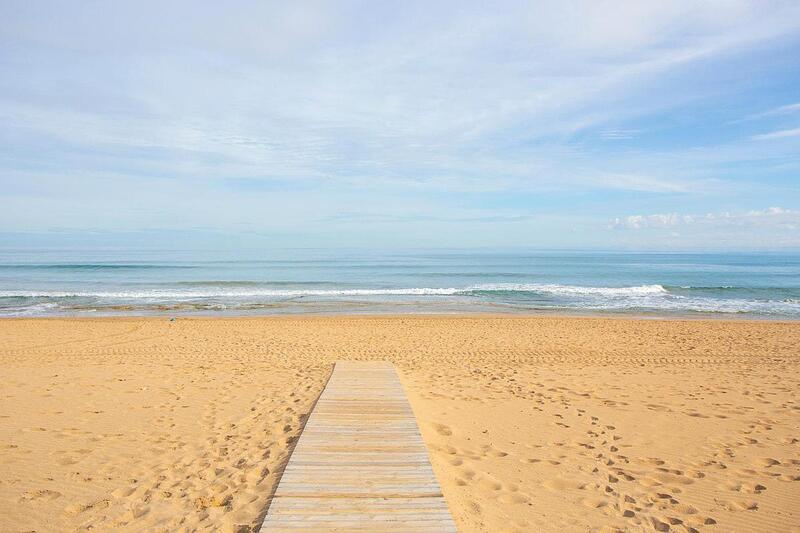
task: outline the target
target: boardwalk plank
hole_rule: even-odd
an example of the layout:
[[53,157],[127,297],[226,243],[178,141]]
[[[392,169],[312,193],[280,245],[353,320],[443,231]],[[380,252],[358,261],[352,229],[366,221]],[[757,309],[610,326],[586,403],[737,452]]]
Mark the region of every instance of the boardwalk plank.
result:
[[414,416],[393,366],[385,362],[341,362],[336,363],[333,373],[310,417],[279,483],[261,530],[265,532],[290,531],[301,529],[319,531],[387,531],[454,532],[455,526],[434,474]]

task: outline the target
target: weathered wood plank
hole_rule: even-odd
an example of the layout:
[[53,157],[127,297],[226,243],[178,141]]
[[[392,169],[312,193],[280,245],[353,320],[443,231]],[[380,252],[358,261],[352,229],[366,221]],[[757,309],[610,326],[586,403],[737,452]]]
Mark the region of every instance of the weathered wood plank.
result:
[[434,474],[414,416],[393,366],[385,362],[341,362],[336,363],[331,377],[308,421],[279,483],[261,530],[271,532],[303,529],[318,531],[392,531],[455,532],[455,526]]

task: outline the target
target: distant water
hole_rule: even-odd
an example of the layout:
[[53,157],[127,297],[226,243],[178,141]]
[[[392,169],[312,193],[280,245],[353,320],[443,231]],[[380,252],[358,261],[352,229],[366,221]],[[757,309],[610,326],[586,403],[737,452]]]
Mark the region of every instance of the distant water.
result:
[[553,252],[521,253],[329,253],[304,250],[234,256],[204,252],[5,251],[0,251],[0,316],[97,315],[124,314],[175,314],[414,313],[502,312],[619,313],[664,316],[736,316],[800,319],[800,254],[732,254]]

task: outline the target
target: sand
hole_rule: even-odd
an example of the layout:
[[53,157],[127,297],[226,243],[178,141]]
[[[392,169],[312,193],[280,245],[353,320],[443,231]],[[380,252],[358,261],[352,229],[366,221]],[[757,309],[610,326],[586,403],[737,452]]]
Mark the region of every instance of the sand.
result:
[[257,528],[302,426],[336,359],[388,359],[397,366],[430,451],[433,466],[460,531],[800,531],[800,323],[486,316],[482,317],[360,317],[196,319],[0,319],[0,531],[195,531],[247,531]]

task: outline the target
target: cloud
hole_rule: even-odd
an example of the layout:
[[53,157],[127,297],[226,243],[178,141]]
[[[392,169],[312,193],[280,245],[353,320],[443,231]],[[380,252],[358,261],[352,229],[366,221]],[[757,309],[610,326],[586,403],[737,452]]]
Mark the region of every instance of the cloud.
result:
[[608,129],[600,132],[600,137],[605,140],[628,140],[634,138],[638,132],[638,130],[632,129]]
[[638,215],[632,215],[622,218],[615,218],[611,224],[614,229],[634,229],[636,230],[646,228],[662,228],[675,226],[684,223],[690,223],[691,217],[685,215],[681,216],[676,213],[670,213],[666,214]]
[[625,230],[664,229],[689,226],[716,227],[771,227],[792,230],[800,230],[800,211],[776,207],[771,207],[763,210],[753,210],[741,213],[724,212],[720,213],[707,213],[702,215],[673,213],[642,215],[632,215],[620,218],[615,218],[611,223],[612,229]]
[[790,104],[780,106],[761,112],[748,115],[740,119],[729,122],[732,123],[737,123],[784,115],[796,112],[800,112],[800,102],[796,103]]
[[[426,217],[431,226],[475,223],[492,243],[491,223],[520,227],[538,210],[564,215],[546,237],[559,241],[578,216],[592,217],[593,227],[604,227],[609,205],[628,213],[643,198],[653,213],[677,210],[673,202],[727,195],[731,206],[750,205],[749,187],[758,180],[759,205],[794,201],[784,193],[797,165],[795,152],[779,142],[750,143],[751,130],[738,133],[738,141],[720,140],[714,120],[726,120],[732,102],[771,102],[740,77],[742,64],[794,49],[800,25],[800,4],[749,2],[615,2],[613,10],[604,2],[505,2],[502,9],[470,2],[230,2],[225,5],[189,1],[73,4],[8,0],[0,3],[0,205],[0,227],[10,230],[94,227],[125,229],[213,226],[280,232],[291,226],[304,235],[357,227],[358,217],[390,231]],[[766,64],[763,74],[788,93],[786,58],[778,66]],[[542,239],[530,231],[503,235],[508,241]],[[780,117],[795,111],[795,103],[766,112]],[[789,126],[760,124],[763,131]],[[748,164],[759,168],[742,177]]]
[[[513,2],[499,14],[473,6],[437,6],[421,9],[418,5],[345,2],[335,9],[323,2],[295,6],[269,2],[224,10],[178,2],[158,9],[159,17],[146,17],[147,7],[94,6],[91,14],[54,4],[50,10],[9,2],[1,35],[7,58],[0,116],[15,138],[27,137],[61,145],[71,152],[83,151],[81,166],[119,165],[144,175],[259,178],[266,168],[269,175],[336,179],[346,186],[355,175],[392,186],[414,181],[442,189],[454,184],[441,176],[457,175],[488,190],[499,180],[522,189],[586,185],[569,162],[542,142],[560,143],[577,132],[629,116],[631,89],[652,83],[661,74],[791,32],[799,10],[789,6],[766,10],[744,1],[729,5],[723,18],[717,6],[683,2],[663,4],[622,3],[612,11],[592,1],[576,7],[548,1],[531,7]],[[164,156],[156,169],[121,152],[159,148]],[[649,106],[674,105],[675,95],[648,90]],[[637,130],[610,125],[601,139],[629,139]],[[598,169],[598,175],[640,173],[642,169]],[[626,180],[611,179],[608,188],[619,189]],[[525,147],[508,148],[508,139],[518,139]],[[48,89],[48,80],[58,81],[58,92]],[[684,186],[664,184],[656,188],[670,190]],[[642,180],[627,180],[638,191]],[[183,18],[183,9],[193,14],[191,22]],[[602,179],[588,179],[602,188]],[[371,29],[378,20],[382,31]]]
[[424,213],[406,214],[371,213],[366,212],[343,212],[321,219],[322,222],[339,222],[359,224],[367,223],[372,224],[384,224],[428,222],[458,223],[513,223],[533,220],[540,217],[533,214],[494,214],[450,215],[446,216]]
[[695,191],[705,190],[712,186],[711,182],[704,180],[681,180],[661,178],[656,176],[639,175],[629,174],[604,174],[597,177],[597,181],[601,182],[604,188],[617,190],[656,193],[684,193]]
[[800,102],[797,103],[789,104],[777,107],[760,114],[760,116],[767,116],[778,115],[796,112],[800,112]]
[[787,138],[792,137],[796,137],[800,136],[800,128],[791,129],[781,130],[763,134],[758,134],[751,137],[751,139],[756,140],[765,140]]

